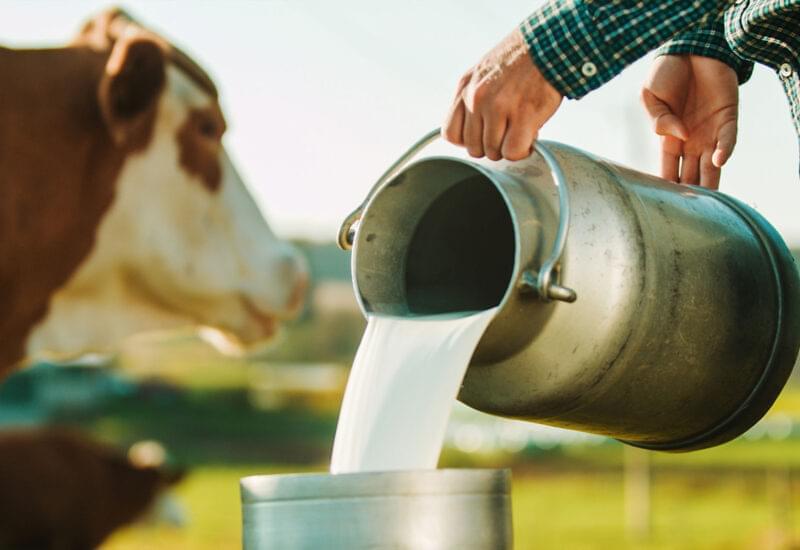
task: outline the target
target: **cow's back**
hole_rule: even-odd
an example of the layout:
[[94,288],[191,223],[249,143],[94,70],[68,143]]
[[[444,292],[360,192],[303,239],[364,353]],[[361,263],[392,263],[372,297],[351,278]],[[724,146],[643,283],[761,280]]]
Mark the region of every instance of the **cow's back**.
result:
[[36,548],[83,549],[96,547],[115,529],[134,519],[147,509],[157,495],[167,484],[161,472],[153,468],[136,468],[121,454],[74,432],[51,429],[0,433],[0,548]]

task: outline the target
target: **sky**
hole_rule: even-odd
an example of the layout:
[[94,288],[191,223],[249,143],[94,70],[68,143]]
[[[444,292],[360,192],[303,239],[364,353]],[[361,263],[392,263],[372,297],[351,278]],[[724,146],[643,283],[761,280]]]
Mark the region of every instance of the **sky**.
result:
[[[140,20],[191,54],[216,80],[229,127],[225,145],[275,231],[282,236],[333,240],[341,220],[358,204],[383,170],[420,136],[441,124],[459,76],[542,2],[533,0],[412,0],[380,2],[364,0],[158,1],[136,0],[119,4]],[[722,175],[722,190],[751,204],[770,220],[791,244],[800,245],[800,182],[798,176],[798,145],[779,80],[771,70],[758,66],[752,80],[742,87],[739,144]],[[542,138],[563,142],[643,171],[654,172],[658,159],[658,143],[639,104],[639,90],[652,58],[647,57],[630,67],[609,84],[579,101],[566,101],[541,133]],[[110,4],[96,0],[36,1],[0,0],[0,44],[7,47],[54,47],[66,42],[86,19]],[[443,143],[432,148],[437,153],[456,152]]]

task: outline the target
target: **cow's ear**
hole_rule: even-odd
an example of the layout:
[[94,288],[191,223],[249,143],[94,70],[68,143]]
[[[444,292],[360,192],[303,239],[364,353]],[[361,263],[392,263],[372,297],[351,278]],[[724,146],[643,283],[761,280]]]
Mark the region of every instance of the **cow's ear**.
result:
[[100,112],[115,143],[120,146],[135,147],[147,140],[156,106],[164,86],[166,77],[164,45],[146,35],[136,35],[132,34],[117,40],[109,57],[99,84],[98,93]]
[[180,482],[186,478],[187,474],[187,470],[185,468],[173,467],[169,469],[165,469],[161,471],[162,479],[166,487],[167,486],[171,486],[176,484]]
[[71,46],[88,46],[99,51],[109,50],[116,40],[121,37],[129,25],[138,25],[127,12],[117,7],[105,10],[86,22],[70,43]]

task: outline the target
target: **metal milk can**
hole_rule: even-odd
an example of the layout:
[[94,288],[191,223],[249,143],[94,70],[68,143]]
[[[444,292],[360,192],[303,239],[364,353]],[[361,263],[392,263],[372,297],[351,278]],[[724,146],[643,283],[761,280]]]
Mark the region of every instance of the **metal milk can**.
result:
[[677,451],[698,449],[726,442],[747,430],[769,410],[791,372],[800,345],[800,282],[793,257],[775,229],[753,209],[722,193],[674,183],[640,173],[558,143],[539,142],[530,158],[514,163],[431,156],[405,166],[409,159],[438,135],[438,130],[427,135],[386,172],[360,207],[344,221],[339,237],[340,246],[351,249],[355,292],[363,311],[405,316],[500,308],[473,355],[458,399],[468,405],[490,413],[610,436],[642,448]]

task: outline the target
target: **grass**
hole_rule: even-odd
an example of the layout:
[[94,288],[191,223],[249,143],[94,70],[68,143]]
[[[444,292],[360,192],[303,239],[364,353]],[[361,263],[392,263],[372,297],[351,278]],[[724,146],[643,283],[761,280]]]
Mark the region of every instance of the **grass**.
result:
[[515,480],[513,498],[516,545],[517,549],[540,548],[592,548],[680,549],[687,548],[753,548],[771,532],[771,507],[763,487],[735,477],[700,482],[691,476],[662,476],[654,482],[652,508],[653,527],[649,537],[634,539],[626,536],[624,521],[624,499],[622,477],[620,473],[606,474],[571,474],[550,476],[545,478],[529,477]]
[[267,468],[237,468],[217,467],[196,469],[191,475],[176,491],[178,498],[188,506],[189,522],[187,528],[141,527],[134,527],[117,532],[103,547],[117,550],[162,549],[232,550],[241,548],[240,535],[240,511],[238,489],[238,480],[242,477],[264,472]]
[[[742,439],[716,448],[687,454],[650,454],[653,471],[651,490],[652,525],[649,537],[632,538],[625,533],[624,448],[619,442],[558,448],[547,451],[531,449],[522,454],[479,457],[448,451],[443,457],[443,466],[456,467],[513,466],[513,517],[516,549],[703,549],[789,548],[800,542],[794,535],[793,526],[800,524],[800,474],[796,482],[789,476],[792,469],[800,471],[800,439],[772,440],[766,437],[759,440]],[[113,550],[140,549],[240,549],[241,543],[238,480],[247,475],[324,469],[335,422],[335,414],[302,411],[252,412],[242,394],[233,389],[209,391],[200,386],[174,403],[120,401],[99,418],[89,420],[85,425],[108,440],[131,441],[144,436],[160,439],[176,452],[178,460],[192,468],[189,478],[177,488],[177,495],[188,509],[190,522],[185,528],[133,527],[117,533],[105,546]],[[771,413],[800,417],[800,391],[793,388],[783,395]],[[250,466],[256,460],[270,463]]]
[[[787,507],[778,505],[772,488],[764,477],[742,476],[736,473],[697,476],[687,472],[657,472],[653,486],[653,524],[651,537],[636,540],[626,537],[624,525],[624,499],[622,474],[618,471],[574,472],[535,474],[513,474],[513,517],[516,549],[595,549],[600,548],[629,549],[714,549],[761,548],[780,531],[775,520]],[[266,465],[247,467],[201,467],[176,492],[189,509],[190,523],[185,529],[137,527],[118,532],[105,546],[110,550],[159,549],[223,550],[240,548],[240,516],[238,480],[245,475],[286,472],[292,469]],[[796,525],[800,518],[800,503],[794,498],[795,510],[786,523]]]
[[273,474],[308,471],[308,468],[269,465],[260,465],[229,467],[225,466],[201,467],[193,470],[191,474],[176,490],[176,495],[188,510],[188,524],[185,528],[157,527],[136,525],[116,532],[103,547],[110,550],[168,549],[173,550],[241,550],[241,521],[239,495],[239,479],[250,475]]

